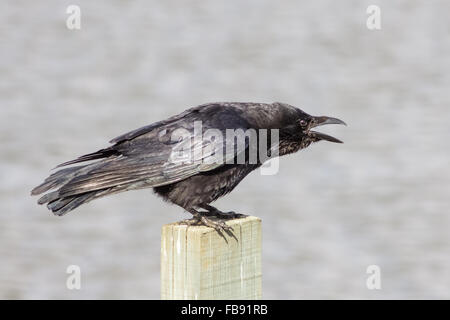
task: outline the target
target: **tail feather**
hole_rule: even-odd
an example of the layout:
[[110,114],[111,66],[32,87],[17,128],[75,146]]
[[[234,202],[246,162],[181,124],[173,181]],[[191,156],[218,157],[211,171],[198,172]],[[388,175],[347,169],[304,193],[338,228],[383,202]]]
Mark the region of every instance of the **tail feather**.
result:
[[127,190],[127,186],[116,186],[116,187],[99,190],[92,191],[73,196],[63,197],[65,196],[59,197],[59,195],[51,201],[47,203],[47,208],[52,211],[56,215],[61,216],[70,211],[73,210],[81,205],[91,201],[98,198]]
[[59,164],[56,168],[57,168],[77,163],[82,162],[100,159],[106,158],[112,156],[119,156],[120,154],[121,153],[116,150],[111,148],[106,148],[95,152],[81,156],[76,159]]
[[52,211],[56,215],[61,216],[70,211],[91,200],[95,197],[95,191],[79,195],[65,198],[59,198],[47,204],[48,209]]
[[74,194],[68,194],[63,191],[63,187],[68,184],[72,183],[73,179],[81,175],[89,173],[92,170],[100,166],[104,165],[104,162],[90,164],[62,169],[52,174],[40,185],[32,190],[32,195],[36,195],[44,193],[50,190],[55,189],[54,191],[50,191],[39,198],[38,203],[39,205],[47,204],[47,208],[53,212],[56,215],[60,216],[78,207],[83,204],[95,199],[108,195],[128,190],[131,186],[127,184],[108,187],[103,189],[89,190],[89,188],[85,188]]
[[43,193],[47,191],[55,188],[67,182],[83,171],[85,171],[81,169],[88,167],[86,166],[77,166],[63,169],[56,172],[52,174],[40,185],[36,187],[31,191],[31,195],[37,195]]
[[67,206],[68,204],[76,199],[75,195],[74,197],[62,198],[58,198],[52,201],[47,204],[48,209],[55,213],[59,213],[57,214],[59,215],[60,210]]
[[[144,182],[136,181],[128,179],[118,179],[107,185],[98,187],[104,174],[107,177],[120,170],[113,165],[117,160],[116,154],[120,156],[116,150],[106,148],[93,153],[82,156],[74,160],[61,164],[57,168],[62,166],[92,160],[103,159],[92,163],[61,169],[49,176],[43,183],[36,187],[31,192],[32,196],[46,193],[38,199],[38,204],[47,204],[47,208],[52,211],[55,215],[62,215],[92,200],[108,195],[128,190],[141,188],[148,185]],[[86,184],[81,187],[73,188],[73,184],[80,179]],[[126,171],[121,174],[127,177]],[[100,170],[101,174],[93,174]]]
[[59,197],[59,190],[58,190],[46,194],[40,198],[39,197],[38,204],[42,205],[43,204],[57,200]]
[[93,199],[97,195],[101,193],[105,194],[105,190],[101,190],[91,191],[87,190],[78,194],[68,196],[60,193],[61,188],[79,175],[85,174],[97,166],[95,164],[91,164],[89,165],[83,165],[62,169],[50,175],[43,183],[32,190],[30,194],[35,195],[41,194],[53,189],[57,189],[43,195],[38,201],[39,205],[47,204],[47,208],[52,211],[56,215],[62,215]]

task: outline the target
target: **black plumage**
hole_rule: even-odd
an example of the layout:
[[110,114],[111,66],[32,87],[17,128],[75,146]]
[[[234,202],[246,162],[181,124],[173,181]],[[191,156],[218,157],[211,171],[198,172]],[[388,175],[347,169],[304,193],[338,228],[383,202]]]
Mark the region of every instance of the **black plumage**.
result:
[[[323,140],[342,142],[335,138],[309,129],[320,125],[333,123],[345,124],[337,118],[311,116],[299,109],[284,103],[265,104],[261,103],[237,103],[227,102],[206,104],[191,108],[177,115],[127,133],[110,141],[113,145],[59,165],[59,167],[90,161],[89,163],[61,169],[52,174],[40,185],[32,190],[32,196],[49,191],[38,200],[38,204],[45,204],[55,215],[62,215],[91,200],[119,192],[152,187],[156,193],[170,202],[178,205],[194,215],[194,220],[219,229],[228,229],[222,220],[212,220],[207,217],[213,215],[222,218],[237,216],[232,212],[222,212],[210,205],[210,203],[233,190],[240,181],[251,172],[261,166],[266,159],[259,153],[261,147],[260,140],[267,139],[269,156],[277,149],[280,156],[308,147],[311,143]],[[233,139],[227,139],[227,130],[256,130],[256,141],[246,138],[244,144],[240,145]],[[176,158],[174,150],[184,145],[199,157],[187,162]],[[223,134],[223,139],[205,139],[204,133],[209,129],[213,129]],[[278,130],[279,142],[273,143],[270,132],[274,129]],[[266,137],[260,134],[259,129],[268,129],[269,133]],[[251,156],[252,152],[257,154],[255,162]],[[201,122],[201,130],[196,130],[196,125]],[[232,148],[224,148],[231,143]]]

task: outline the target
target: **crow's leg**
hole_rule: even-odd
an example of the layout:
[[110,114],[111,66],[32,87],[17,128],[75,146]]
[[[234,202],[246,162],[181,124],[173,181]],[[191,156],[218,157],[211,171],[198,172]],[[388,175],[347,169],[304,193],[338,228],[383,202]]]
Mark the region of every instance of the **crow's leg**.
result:
[[212,206],[207,204],[203,204],[198,206],[204,209],[208,211],[207,212],[206,215],[211,216],[216,216],[220,218],[225,219],[241,218],[246,217],[246,215],[238,213],[233,212],[235,211],[223,212]]
[[224,221],[220,220],[213,220],[207,217],[204,212],[200,212],[192,208],[187,208],[185,209],[193,215],[193,219],[185,221],[187,225],[195,225],[202,224],[209,227],[213,228],[217,231],[219,232],[223,231],[227,232],[227,233],[232,231],[232,227],[228,226]]

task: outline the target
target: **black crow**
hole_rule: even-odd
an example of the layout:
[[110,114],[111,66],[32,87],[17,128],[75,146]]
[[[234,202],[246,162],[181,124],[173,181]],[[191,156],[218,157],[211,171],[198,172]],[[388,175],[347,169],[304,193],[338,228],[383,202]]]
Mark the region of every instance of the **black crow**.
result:
[[[219,230],[230,230],[222,219],[239,216],[233,212],[222,212],[209,204],[233,190],[245,176],[259,167],[270,157],[292,153],[307,147],[312,143],[322,140],[341,143],[338,139],[310,129],[325,124],[345,124],[342,120],[324,116],[314,117],[293,106],[283,103],[249,103],[225,102],[205,104],[191,108],[179,114],[122,135],[110,141],[113,145],[62,164],[58,167],[89,161],[89,163],[65,168],[53,173],[40,185],[32,190],[32,195],[37,195],[53,189],[38,200],[38,204],[45,204],[56,215],[60,216],[92,200],[108,195],[120,192],[150,187],[165,200],[178,205],[192,214],[194,222],[213,227]],[[244,134],[242,139],[236,132]],[[209,219],[213,215],[220,219]],[[264,142],[267,150],[263,150]]]

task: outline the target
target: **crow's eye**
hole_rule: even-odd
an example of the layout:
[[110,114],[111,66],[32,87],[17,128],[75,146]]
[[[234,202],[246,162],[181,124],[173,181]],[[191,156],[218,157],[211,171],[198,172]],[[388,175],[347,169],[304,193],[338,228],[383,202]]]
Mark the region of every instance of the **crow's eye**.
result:
[[308,123],[304,120],[300,120],[299,124],[301,125],[299,126],[305,127],[307,124]]

